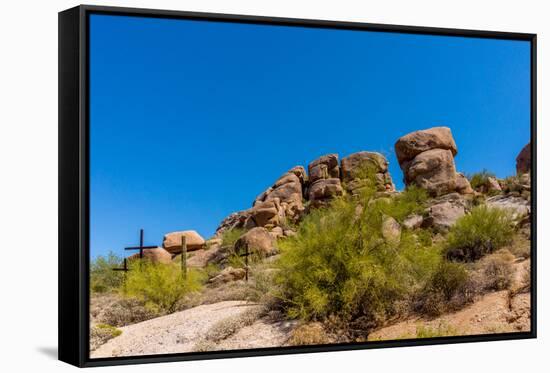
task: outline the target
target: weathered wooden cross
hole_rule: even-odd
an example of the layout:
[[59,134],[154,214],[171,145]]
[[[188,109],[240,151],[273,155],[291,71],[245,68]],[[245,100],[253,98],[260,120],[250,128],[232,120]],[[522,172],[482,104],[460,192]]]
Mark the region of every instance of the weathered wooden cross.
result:
[[182,235],[181,240],[182,249],[181,258],[181,267],[183,278],[185,281],[187,278],[187,252],[186,237]]
[[123,261],[123,266],[121,267],[116,268],[112,268],[113,271],[124,271],[124,273],[125,273],[130,270],[127,265],[127,260],[125,257]]
[[244,255],[243,253],[238,256],[246,258],[245,259],[245,281],[248,282],[249,272],[249,259],[248,259],[251,254],[248,249],[248,246],[246,246]]
[[131,247],[127,247],[123,249],[126,250],[139,250],[139,256],[141,260],[143,257],[143,250],[148,249],[154,249],[158,247],[156,246],[145,246],[143,245],[144,241],[144,230],[142,229],[140,229],[140,242],[139,246]]

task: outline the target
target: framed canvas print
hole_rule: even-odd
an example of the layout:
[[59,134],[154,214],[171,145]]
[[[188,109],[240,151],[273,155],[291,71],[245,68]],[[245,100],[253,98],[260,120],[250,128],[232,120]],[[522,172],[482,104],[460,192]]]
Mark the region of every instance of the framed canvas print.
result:
[[91,366],[532,338],[536,336],[536,35],[528,34],[88,6],[80,6],[59,13],[59,359],[78,366]]

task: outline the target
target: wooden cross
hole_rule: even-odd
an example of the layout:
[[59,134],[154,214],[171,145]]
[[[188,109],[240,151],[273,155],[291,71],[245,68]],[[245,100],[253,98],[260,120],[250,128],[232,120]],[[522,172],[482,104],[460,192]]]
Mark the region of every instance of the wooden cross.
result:
[[127,265],[127,260],[128,259],[124,258],[123,263],[123,267],[116,268],[112,268],[113,271],[124,271],[124,273],[125,273],[130,270]]
[[249,272],[249,267],[248,265],[249,259],[248,259],[251,254],[248,249],[248,246],[246,246],[245,250],[246,250],[244,254],[241,254],[238,256],[246,258],[245,259],[245,281],[248,282]]
[[181,267],[183,278],[185,281],[187,277],[187,252],[186,237],[182,235],[181,240],[182,249],[181,260]]
[[154,249],[158,247],[156,246],[145,246],[143,245],[144,241],[144,230],[142,229],[140,229],[140,245],[135,247],[127,247],[123,249],[126,250],[139,250],[139,256],[141,260],[143,257],[143,250],[148,249]]

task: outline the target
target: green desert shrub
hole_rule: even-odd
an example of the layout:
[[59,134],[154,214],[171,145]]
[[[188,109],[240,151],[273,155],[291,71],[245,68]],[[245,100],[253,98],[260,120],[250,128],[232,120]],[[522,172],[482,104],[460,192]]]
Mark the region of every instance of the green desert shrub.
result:
[[234,229],[227,230],[222,233],[222,246],[233,246],[238,239],[245,233],[245,230],[241,228],[232,228]]
[[[421,200],[418,196],[405,196],[401,198],[386,198],[374,199],[374,193],[367,188],[356,198],[342,198],[334,200],[328,208],[314,210],[303,219],[296,235],[281,242],[279,246],[282,252],[278,264],[279,271],[275,279],[280,288],[278,296],[284,304],[288,316],[310,320],[321,320],[332,315],[344,320],[361,319],[363,328],[368,329],[374,327],[390,316],[400,312],[399,302],[410,296],[431,274],[441,259],[441,252],[437,249],[424,247],[416,235],[410,232],[402,232],[399,241],[385,241],[380,230],[384,217],[394,215],[396,219],[406,215],[416,208],[414,201]],[[357,203],[368,207],[357,210]],[[410,208],[400,208],[399,204],[408,204]]]
[[142,261],[132,265],[122,290],[124,295],[128,297],[134,297],[144,302],[148,307],[153,309],[157,308],[161,312],[170,313],[175,311],[178,303],[186,294],[200,290],[203,283],[206,279],[205,273],[195,269],[189,269],[185,279],[179,266],[175,264],[160,264],[147,261]]
[[118,288],[121,284],[123,280],[123,273],[120,271],[113,271],[113,268],[121,266],[122,259],[111,251],[105,256],[98,256],[90,263],[90,290],[95,293],[104,293]]
[[425,208],[425,204],[428,198],[427,190],[414,186],[409,186],[408,188],[395,197],[391,199],[389,203],[380,204],[380,208],[385,214],[394,218],[399,222],[401,222],[407,217],[412,214],[418,214],[423,212]]
[[480,259],[484,255],[491,253],[510,243],[514,234],[513,222],[510,213],[504,209],[492,208],[483,205],[476,207],[467,215],[460,218],[451,229],[447,238],[446,248],[448,257],[452,259],[471,261]]
[[495,174],[484,169],[480,172],[475,173],[467,176],[470,182],[470,184],[473,189],[477,189],[486,185],[489,177],[495,177]]

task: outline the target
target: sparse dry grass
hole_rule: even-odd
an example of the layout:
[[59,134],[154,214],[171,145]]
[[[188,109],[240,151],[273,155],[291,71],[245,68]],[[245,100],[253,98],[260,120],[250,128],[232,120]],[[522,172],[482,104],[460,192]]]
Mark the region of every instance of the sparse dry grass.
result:
[[211,327],[203,338],[195,344],[194,351],[209,351],[216,350],[219,343],[237,332],[241,329],[252,324],[266,314],[266,309],[262,306],[257,306],[241,314],[227,318],[218,322]]
[[90,350],[94,350],[109,340],[118,336],[122,334],[122,331],[113,326],[106,324],[98,324],[91,327],[90,332]]
[[132,324],[158,317],[163,315],[163,313],[146,305],[146,303],[134,298],[126,298],[122,297],[117,293],[112,293],[101,295],[95,295],[91,297],[90,310],[90,315],[93,322],[111,325],[118,327]]
[[300,326],[293,330],[287,344],[291,346],[314,345],[327,344],[331,342],[331,340],[327,334],[323,326],[320,322],[311,322]]
[[500,250],[493,254],[486,256],[476,263],[475,269],[479,283],[478,287],[479,291],[497,291],[507,289],[512,285],[514,272],[513,264],[515,257],[507,250]]

